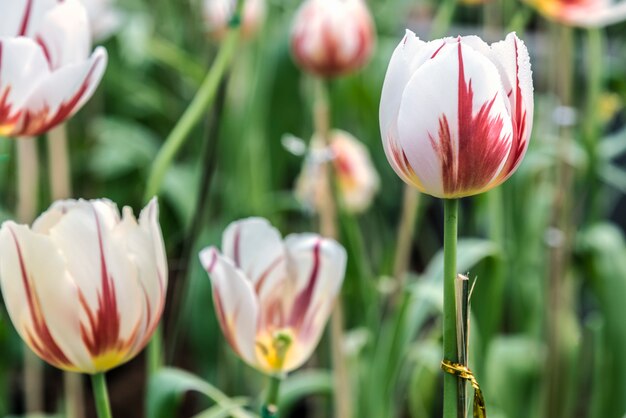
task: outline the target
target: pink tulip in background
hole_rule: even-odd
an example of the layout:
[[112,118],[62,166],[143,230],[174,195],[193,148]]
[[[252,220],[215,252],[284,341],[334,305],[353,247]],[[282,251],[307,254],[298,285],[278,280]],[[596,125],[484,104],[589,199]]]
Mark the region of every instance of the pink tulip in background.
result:
[[[203,5],[204,18],[208,28],[210,35],[217,39],[221,39],[225,36],[227,29],[236,7],[236,0],[204,0]],[[246,0],[243,7],[241,26],[241,32],[243,37],[247,39],[252,38],[260,29],[264,24],[267,11],[266,0]]]
[[200,259],[212,282],[213,296],[218,319],[228,342],[237,354],[250,365],[264,372],[272,374],[291,371],[300,366],[308,359],[316,347],[343,282],[346,265],[346,253],[343,247],[333,240],[323,238],[315,234],[294,234],[282,239],[280,233],[263,218],[250,218],[229,224],[223,235],[221,252],[213,247],[204,249],[200,254]]
[[34,222],[32,228],[9,221],[5,222],[0,229],[0,284],[8,312],[17,331],[31,349],[46,362],[61,369],[89,373],[103,372],[130,360],[140,352],[147,343],[159,322],[164,306],[168,275],[166,256],[158,216],[158,204],[154,198],[141,213],[137,222],[130,208],[125,207],[121,218],[116,205],[109,200],[77,201],[69,200],[56,202]]
[[91,36],[86,10],[79,0],[56,1],[52,0],[0,0],[0,96],[0,136],[35,136],[43,133],[61,123],[78,111],[93,94],[99,83],[107,64],[107,52],[99,46],[90,56]]
[[318,76],[329,77],[346,74],[358,70],[367,63],[372,54],[376,37],[374,25],[372,18],[366,4],[361,0],[305,0],[296,14],[292,28],[291,41],[291,49],[296,62],[305,70]]
[[528,147],[533,119],[533,85],[528,52],[523,42],[512,33],[503,41],[488,45],[476,36],[440,39],[424,43],[409,30],[406,35],[393,53],[384,82],[380,106],[380,126],[385,152],[392,167],[403,180],[425,193],[442,198],[457,198],[482,193],[502,183],[517,169]]
[[542,14],[549,19],[557,21],[567,25],[583,27],[600,27],[626,20],[626,1],[622,0],[615,1],[611,0],[526,0],[527,3],[534,7]]

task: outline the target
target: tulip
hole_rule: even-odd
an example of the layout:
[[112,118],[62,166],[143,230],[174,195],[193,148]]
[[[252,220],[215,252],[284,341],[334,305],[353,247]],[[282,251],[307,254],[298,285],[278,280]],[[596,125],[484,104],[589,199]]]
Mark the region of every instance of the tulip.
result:
[[0,97],[0,136],[35,136],[43,133],[58,125],[78,111],[93,94],[101,79],[107,63],[107,54],[103,48],[98,48],[90,55],[90,30],[86,12],[79,0],[32,0],[26,1],[0,0]]
[[425,43],[409,31],[393,53],[384,82],[380,106],[380,125],[385,153],[392,167],[403,180],[423,192],[441,198],[457,198],[482,193],[504,182],[519,166],[527,149],[531,131],[533,111],[533,89],[529,57],[525,44],[512,33],[503,41],[488,45],[476,36],[440,39]]
[[[223,39],[227,31],[236,7],[236,0],[204,0],[204,18],[210,35],[217,40]],[[266,13],[266,4],[265,0],[245,0],[243,7],[241,25],[241,33],[244,39],[251,39],[260,29],[265,21]]]
[[[366,147],[353,136],[346,131],[336,130],[331,133],[329,149],[331,156],[340,199],[345,210],[352,213],[359,213],[365,211],[370,205],[379,187],[380,180],[371,160],[369,152]],[[302,201],[317,209],[321,207],[321,199],[325,199],[323,179],[319,174],[320,165],[324,162],[322,154],[325,149],[322,140],[318,137],[313,137],[310,154],[297,181],[296,192],[297,197]]]
[[291,37],[291,47],[294,58],[302,68],[316,75],[324,77],[332,77],[352,72],[361,68],[367,63],[372,53],[375,40],[375,31],[374,24],[369,11],[363,0],[305,0],[299,9],[294,21]]
[[251,218],[231,223],[223,234],[222,252],[213,247],[204,249],[200,254],[200,259],[212,282],[214,304],[219,322],[227,340],[235,352],[250,365],[268,374],[278,374],[288,372],[302,365],[311,355],[319,340],[343,281],[346,264],[346,252],[337,242],[312,234],[292,234],[282,240],[280,233],[263,218]]
[[164,247],[158,219],[158,202],[154,198],[141,213],[137,222],[130,208],[125,207],[121,219],[116,204],[107,200],[77,201],[71,200],[57,201],[33,223],[32,228],[9,221],[5,222],[0,229],[0,284],[9,315],[20,336],[37,355],[50,364],[64,370],[94,374],[106,371],[128,361],[137,355],[147,343],[160,319],[164,306],[168,272]]
[[567,25],[581,27],[601,27],[620,22],[626,20],[626,1],[621,0],[617,2],[610,0],[526,0],[527,3],[534,7],[543,15],[549,19],[557,21]]
[[104,41],[116,32],[120,27],[122,23],[122,13],[115,6],[113,0],[81,0],[87,12],[93,40],[96,41]]

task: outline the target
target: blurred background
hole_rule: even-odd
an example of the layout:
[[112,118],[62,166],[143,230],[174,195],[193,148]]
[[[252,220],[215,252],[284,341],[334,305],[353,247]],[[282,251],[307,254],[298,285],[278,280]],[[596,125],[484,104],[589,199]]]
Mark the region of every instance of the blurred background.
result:
[[[572,23],[540,12],[532,5],[515,0],[471,1],[386,0],[368,2],[378,34],[371,62],[358,72],[328,81],[331,126],[351,133],[368,148],[381,185],[370,206],[358,213],[339,211],[339,239],[349,253],[348,270],[341,298],[345,319],[343,346],[350,393],[333,390],[330,340],[326,335],[310,362],[283,382],[282,417],[332,417],[337,396],[346,396],[354,417],[441,417],[442,204],[426,195],[416,196],[414,236],[409,237],[407,268],[398,267],[399,235],[405,197],[404,185],[390,167],[383,152],[378,121],[380,94],[390,56],[408,27],[424,38],[477,34],[491,44],[514,29],[529,47],[535,88],[535,121],[530,147],[521,167],[504,185],[483,195],[462,200],[459,230],[458,270],[478,280],[472,298],[470,365],[483,389],[490,418],[622,418],[626,416],[626,215],[626,111],[626,23],[591,29],[576,29]],[[113,411],[116,417],[159,417],[230,416],[199,414],[216,403],[209,384],[256,411],[266,379],[235,356],[220,331],[213,309],[210,283],[196,256],[207,245],[219,245],[224,227],[233,220],[253,215],[266,217],[285,234],[317,230],[317,217],[309,202],[293,193],[314,131],[313,79],[294,64],[290,50],[290,28],[299,0],[268,0],[263,28],[239,44],[235,59],[215,102],[168,171],[160,193],[161,221],[169,258],[170,288],[163,325],[166,364],[195,374],[164,373],[147,383],[143,355],[108,374]],[[198,89],[220,45],[209,32],[201,1],[123,0],[114,5],[120,22],[100,41],[109,51],[109,66],[97,94],[68,125],[74,196],[86,198],[105,197],[140,210],[148,171],[162,143]],[[0,416],[25,416],[22,343],[2,307],[0,317]],[[3,219],[12,219],[15,202],[15,165],[12,140],[0,139],[0,186],[4,191],[0,209]],[[47,416],[65,416],[60,372],[45,365],[44,407]],[[47,170],[42,167],[41,211],[48,207]],[[95,417],[88,383],[85,379],[85,416]]]

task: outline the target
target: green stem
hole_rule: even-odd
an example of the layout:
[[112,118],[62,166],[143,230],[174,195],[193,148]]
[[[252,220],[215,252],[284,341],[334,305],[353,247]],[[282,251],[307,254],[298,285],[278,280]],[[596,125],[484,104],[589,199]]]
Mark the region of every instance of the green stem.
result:
[[[443,287],[444,295],[443,328],[443,353],[444,359],[454,362],[458,362],[457,346],[456,323],[455,284],[457,272],[456,273],[457,241],[458,209],[459,205],[458,199],[444,199],[444,283]],[[457,397],[458,394],[457,377],[445,372],[444,377],[444,395],[443,418],[458,418]]]
[[[152,165],[144,196],[144,201],[148,201],[153,196],[158,194],[165,175],[173,160],[192,130],[203,117],[216,98],[219,85],[226,71],[230,66],[235,56],[240,34],[238,29],[232,29],[228,34],[222,45],[214,62],[194,98],[165,141]],[[238,12],[241,8],[243,0],[238,0]]]
[[91,376],[92,381],[92,385],[94,397],[97,413],[98,418],[112,418],[112,416],[108,394],[106,382],[104,373],[98,373]]
[[271,376],[268,389],[265,403],[262,408],[261,413],[261,418],[278,418],[279,416],[278,404],[279,396],[280,385],[282,381],[281,377],[276,375]]

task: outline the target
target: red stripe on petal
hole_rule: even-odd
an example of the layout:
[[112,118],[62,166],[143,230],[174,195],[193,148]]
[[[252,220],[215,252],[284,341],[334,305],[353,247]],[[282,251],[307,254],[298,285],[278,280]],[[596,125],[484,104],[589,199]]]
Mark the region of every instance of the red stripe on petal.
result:
[[304,321],[309,310],[315,288],[319,278],[320,266],[320,259],[321,241],[318,239],[313,248],[313,264],[310,276],[306,286],[299,294],[294,302],[290,319],[290,325],[298,329]]
[[55,366],[62,368],[73,368],[72,364],[58,345],[51,333],[43,315],[40,301],[35,289],[31,285],[31,279],[26,268],[19,242],[13,230],[9,228],[16,248],[23,284],[31,320],[33,325],[33,329],[25,329],[26,337],[27,341],[33,350],[45,361]]
[[[8,97],[11,91],[11,86],[7,85],[2,92],[0,90],[0,134],[4,135],[11,134],[15,126],[19,121],[22,112],[14,112],[8,101]],[[0,87],[2,84],[3,49],[3,44],[0,40]]]
[[25,8],[25,12],[21,22],[17,36],[26,36],[31,15],[32,12],[32,8],[33,0],[27,0],[26,6]]

